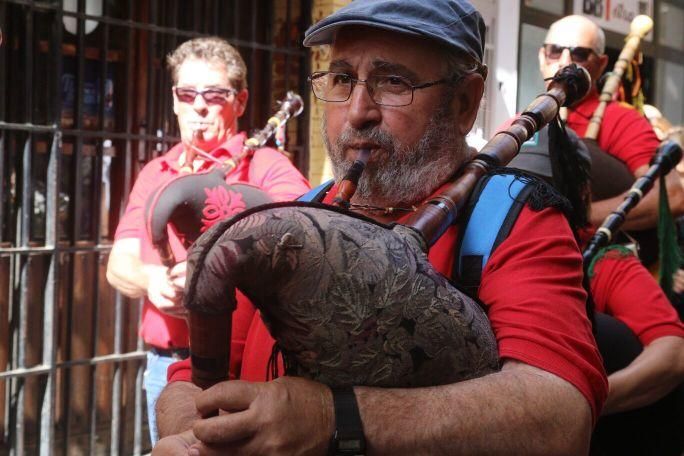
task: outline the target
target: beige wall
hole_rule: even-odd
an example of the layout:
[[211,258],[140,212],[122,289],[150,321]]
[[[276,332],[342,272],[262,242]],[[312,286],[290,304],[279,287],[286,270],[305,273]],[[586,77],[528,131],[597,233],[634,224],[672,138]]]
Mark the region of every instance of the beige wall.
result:
[[[323,102],[317,101],[311,92],[309,92],[310,104],[311,108],[309,114],[310,118],[309,163],[309,179],[312,185],[317,185],[322,182],[331,178],[332,174],[329,161],[327,157],[321,134],[321,127],[323,107]],[[312,23],[316,23],[336,10],[350,3],[350,0],[314,0],[312,11]],[[320,46],[312,49],[311,56],[311,71],[324,70],[328,68],[330,57],[328,46]]]

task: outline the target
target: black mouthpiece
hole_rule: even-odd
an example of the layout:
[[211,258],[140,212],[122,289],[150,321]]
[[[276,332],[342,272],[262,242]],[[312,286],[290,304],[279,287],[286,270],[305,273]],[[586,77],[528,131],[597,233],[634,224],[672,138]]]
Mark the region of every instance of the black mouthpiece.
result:
[[586,69],[573,63],[558,71],[552,79],[555,81],[562,81],[567,85],[566,98],[564,105],[562,106],[570,106],[583,98],[587,94],[591,87],[591,79],[589,74]]
[[661,168],[660,174],[663,175],[669,173],[669,171],[677,165],[682,158],[682,148],[678,143],[672,140],[666,140],[661,143],[652,160],[650,165],[659,164]]

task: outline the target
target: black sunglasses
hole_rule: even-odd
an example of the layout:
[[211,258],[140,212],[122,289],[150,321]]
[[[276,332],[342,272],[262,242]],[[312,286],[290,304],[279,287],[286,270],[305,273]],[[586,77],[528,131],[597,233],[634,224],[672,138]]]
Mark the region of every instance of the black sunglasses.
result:
[[223,88],[211,88],[203,90],[198,90],[188,87],[174,87],[173,89],[179,101],[186,103],[193,104],[198,94],[202,97],[207,104],[223,104],[227,101],[231,94],[236,95],[237,91],[233,89]]
[[564,46],[553,44],[544,44],[544,48],[545,56],[549,59],[556,60],[560,58],[564,50],[568,48],[572,62],[579,63],[586,62],[591,54],[597,54],[594,50],[590,48],[577,46],[578,47]]

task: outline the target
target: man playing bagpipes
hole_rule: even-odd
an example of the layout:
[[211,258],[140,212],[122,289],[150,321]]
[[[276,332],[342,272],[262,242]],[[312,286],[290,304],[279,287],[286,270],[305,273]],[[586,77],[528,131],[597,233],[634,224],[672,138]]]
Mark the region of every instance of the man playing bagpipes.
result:
[[[630,184],[629,177],[639,178],[644,174],[659,142],[655,133],[644,116],[630,105],[612,100],[619,88],[621,77],[638,51],[638,43],[653,25],[649,18],[643,22],[633,20],[629,37],[612,73],[607,73],[603,90],[595,89],[582,101],[568,110],[567,125],[583,137],[592,150],[592,201],[590,219],[593,226],[599,226],[622,201]],[[664,180],[667,191],[660,198],[660,182],[656,182],[655,188],[629,214],[623,228],[638,243],[640,260],[652,271],[659,270],[661,285],[673,303],[678,303],[672,288],[672,276],[679,267],[679,255],[674,254],[677,247],[674,235],[670,234],[671,214],[677,217],[684,214],[684,190],[675,173],[670,173]],[[606,67],[609,58],[604,54],[605,38],[602,29],[585,17],[572,15],[553,23],[539,52],[539,64],[543,77],[550,77],[558,68],[573,62],[586,68],[590,74],[595,87]],[[632,55],[622,61],[623,55]]]
[[[154,454],[499,454],[578,454],[587,452],[593,419],[597,418],[606,395],[606,379],[586,314],[580,253],[568,223],[559,210],[542,203],[535,210],[525,204],[507,238],[497,248],[484,269],[478,297],[484,304],[497,342],[502,370],[463,382],[424,388],[384,388],[360,387],[334,392],[324,384],[288,375],[266,382],[223,381],[203,392],[190,381],[189,361],[169,369],[171,382],[158,400],[159,427],[162,438]],[[357,0],[312,27],[305,36],[306,46],[332,44],[331,69],[311,75],[315,97],[325,102],[324,136],[338,184],[353,161],[369,161],[348,207],[385,222],[410,218],[415,206],[439,190],[472,156],[463,139],[473,125],[484,89],[484,21],[467,1]],[[450,278],[458,241],[458,227],[452,224],[429,251],[429,261],[443,274]],[[298,248],[285,235],[277,247],[295,256]],[[242,362],[265,367],[268,359],[249,358],[246,347]],[[335,185],[322,200],[330,204],[340,192]],[[261,377],[246,380],[268,380],[265,370]],[[346,299],[354,300],[354,290],[349,290]]]
[[[148,207],[152,196],[161,188],[182,176],[207,172],[223,161],[240,156],[246,139],[245,133],[238,130],[238,119],[243,115],[248,98],[246,66],[236,49],[221,38],[195,38],[184,43],[168,56],[168,64],[172,75],[174,112],[178,119],[181,141],[166,153],[150,162],[140,171],[130,195],[126,210],[119,223],[107,270],[107,280],[123,294],[129,297],[145,297],[140,334],[150,348],[145,374],[145,384],[152,442],[157,440],[153,406],[166,381],[166,367],[174,361],[188,357],[188,331],[180,301],[185,281],[186,248],[182,234],[172,229],[168,230],[169,245],[175,259],[171,265],[163,264],[150,236]],[[266,192],[271,199],[277,201],[292,200],[309,189],[307,181],[284,155],[271,148],[260,148],[240,162],[224,177],[227,184],[251,184]],[[245,209],[245,201],[228,191],[217,187],[205,195],[204,223],[207,227],[219,219]],[[245,305],[245,320],[255,311]]]
[[[684,442],[680,431],[684,414],[684,391],[681,387],[671,394],[684,380],[684,327],[668,298],[649,272],[629,248],[617,244],[609,245],[594,255],[588,255],[585,263],[595,318],[596,337],[608,375],[609,394],[592,439],[592,454],[664,454],[679,455],[684,448]],[[586,248],[596,230],[588,224],[590,205],[590,169],[592,165],[589,151],[570,129],[566,130],[559,125],[549,127],[548,154],[516,161],[518,168],[551,182],[573,205],[571,221],[576,228],[582,247]]]
[[[592,452],[599,454],[680,454],[682,443],[677,427],[681,425],[683,410],[679,390],[662,399],[681,383],[684,372],[682,325],[676,312],[656,283],[630,250],[620,245],[612,245],[588,260],[585,265],[597,314],[596,334],[609,376],[609,395],[592,442]],[[555,141],[546,140],[524,148],[511,165],[553,181],[575,206],[576,222],[586,243],[605,216],[604,206],[613,212],[622,202],[630,183],[613,197],[596,200],[589,204],[589,175],[614,182],[622,179],[621,168],[600,156],[605,153],[592,151],[572,133],[574,140],[567,142],[564,150],[559,150],[558,132],[553,135],[546,129],[540,132],[540,139],[554,136]],[[571,61],[586,67],[594,80],[605,68],[608,59],[602,53],[604,38],[601,29],[583,16],[569,16],[553,24],[539,53],[540,70],[547,77]],[[643,117],[634,109],[616,102],[608,102],[597,139],[600,146],[625,162],[635,177],[643,176],[648,170],[659,142]],[[634,220],[640,228],[648,220],[652,227],[659,221],[658,192],[657,186],[626,214],[627,226]],[[599,104],[598,94],[595,90],[582,101],[569,109],[568,124],[584,134]],[[668,193],[678,202],[680,189],[673,172],[668,177]],[[582,226],[589,220],[596,227]],[[596,183],[591,181],[591,191],[595,190]],[[607,166],[602,170],[595,170],[597,166]],[[608,183],[598,192],[605,192]]]
[[[603,31],[590,20],[582,16],[573,15],[563,18],[551,25],[539,54],[539,64],[542,75],[546,78],[553,76],[558,69],[572,62],[587,68],[595,88],[579,103],[568,109],[567,125],[573,129],[580,137],[584,137],[599,102],[599,91],[596,85],[608,64],[608,56],[604,54],[605,38]],[[629,105],[611,101],[606,105],[597,139],[600,149],[624,163],[636,179],[645,173],[659,143],[658,139],[649,123],[641,113]],[[640,230],[656,226],[658,215],[658,185],[655,190],[636,207],[629,215],[623,228]],[[624,193],[615,196],[592,202],[590,217],[591,224],[598,227],[603,221],[622,201]],[[684,191],[673,174],[668,181],[668,195],[672,211],[676,215],[684,214]],[[616,177],[607,174],[601,177],[607,181]]]

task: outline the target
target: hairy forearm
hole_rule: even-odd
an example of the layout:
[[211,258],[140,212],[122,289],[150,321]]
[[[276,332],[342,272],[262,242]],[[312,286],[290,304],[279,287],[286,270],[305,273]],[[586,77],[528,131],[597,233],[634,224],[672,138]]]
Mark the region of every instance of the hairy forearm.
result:
[[[659,210],[659,202],[660,182],[655,180],[653,187],[629,213],[622,227],[628,230],[643,230],[657,226]],[[674,216],[684,215],[684,188],[676,173],[669,173],[666,179],[666,189],[671,210]],[[590,222],[595,226],[600,226],[606,218],[623,202],[627,192],[618,196],[598,201],[592,202],[590,213]],[[644,175],[648,167],[641,167],[635,175],[639,176]]]
[[195,403],[195,396],[202,390],[194,384],[187,382],[175,382],[167,385],[158,399],[155,407],[156,411],[158,432],[161,437],[177,434],[186,431],[191,428],[193,423],[197,420],[201,418],[197,411]]
[[355,389],[369,446],[369,454],[491,454],[587,454],[591,428],[591,412],[587,401],[572,385],[557,377],[529,366],[510,362],[501,372],[477,379],[456,384],[430,388],[385,390],[359,387]]
[[603,415],[631,410],[652,404],[666,395],[684,381],[684,339],[672,336],[666,336],[656,340],[646,347],[642,352],[631,364],[609,376],[609,395],[603,411]]
[[[658,190],[657,183],[652,190],[646,194],[642,200],[629,213],[626,220],[621,227],[628,230],[642,230],[655,227],[657,223],[658,211]],[[619,196],[598,201],[592,202],[590,212],[590,221],[593,226],[597,227],[601,225],[605,220],[624,200],[626,193]]]

